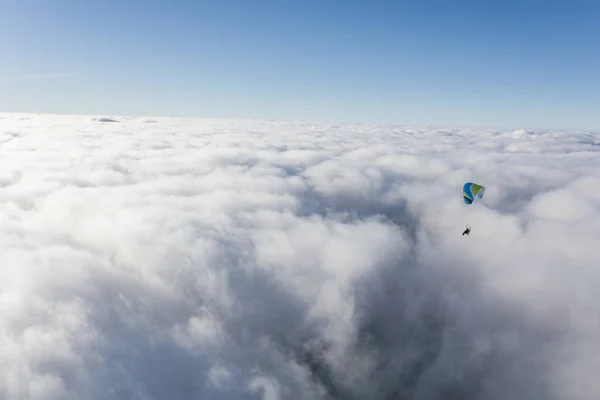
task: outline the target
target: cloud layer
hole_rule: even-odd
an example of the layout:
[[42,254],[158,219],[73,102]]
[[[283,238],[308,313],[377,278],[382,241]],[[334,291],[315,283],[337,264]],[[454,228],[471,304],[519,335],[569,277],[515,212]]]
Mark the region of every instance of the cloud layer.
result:
[[[597,372],[600,368],[600,133],[576,131],[511,131],[416,127],[339,126],[284,122],[1,114],[0,119],[0,373],[0,397],[40,399],[523,399],[588,399],[600,396]],[[465,180],[486,185],[485,199],[468,207],[463,203],[461,193]],[[471,236],[460,236],[466,224],[473,226]]]

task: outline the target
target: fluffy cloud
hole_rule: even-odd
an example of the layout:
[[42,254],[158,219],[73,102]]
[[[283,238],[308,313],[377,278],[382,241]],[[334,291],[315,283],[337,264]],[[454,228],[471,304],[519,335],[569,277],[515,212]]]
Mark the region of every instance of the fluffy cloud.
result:
[[[0,122],[0,363],[0,397],[43,399],[246,399],[386,399],[503,399],[507,398],[590,399],[600,394],[595,372],[600,368],[600,249],[600,133],[563,131],[508,131],[401,127],[338,126],[257,121],[115,118],[4,114]],[[461,199],[462,184],[468,180],[486,185],[484,200],[467,207]],[[470,236],[460,235],[466,223],[474,228]]]

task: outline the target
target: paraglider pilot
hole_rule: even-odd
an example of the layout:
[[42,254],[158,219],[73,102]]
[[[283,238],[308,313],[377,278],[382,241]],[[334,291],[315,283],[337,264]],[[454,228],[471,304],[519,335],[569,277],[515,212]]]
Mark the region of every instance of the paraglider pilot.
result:
[[468,225],[465,230],[462,234],[463,235],[469,235],[471,229]]

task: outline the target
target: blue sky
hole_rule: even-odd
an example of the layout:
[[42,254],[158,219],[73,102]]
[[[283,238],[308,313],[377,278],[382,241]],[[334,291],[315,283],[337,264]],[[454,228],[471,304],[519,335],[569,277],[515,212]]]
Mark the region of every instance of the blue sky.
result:
[[160,115],[214,117],[255,117],[381,123],[515,127],[600,128],[600,1],[468,1],[240,0],[184,1],[124,0],[87,1],[77,0],[3,0],[0,16],[0,111],[118,115]]

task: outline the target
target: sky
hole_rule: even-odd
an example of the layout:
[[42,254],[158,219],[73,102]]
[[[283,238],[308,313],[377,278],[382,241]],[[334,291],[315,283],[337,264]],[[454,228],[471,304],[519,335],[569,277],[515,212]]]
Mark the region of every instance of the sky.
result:
[[597,1],[511,0],[499,2],[463,1],[380,1],[332,0],[328,1],[230,0],[201,1],[109,0],[98,2],[71,0],[2,0],[0,22],[0,111],[11,112],[261,118],[399,124],[600,129],[600,56],[597,50],[600,46],[600,5]]
[[[324,400],[400,399],[413,400],[492,400],[515,399],[587,400],[599,397],[600,343],[600,131],[486,129],[341,125],[259,120],[83,116],[0,113],[0,398],[51,400],[125,399]],[[461,190],[466,180],[485,185],[484,197],[467,206]],[[461,234],[467,224],[472,228],[469,236]]]

